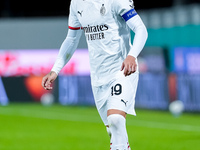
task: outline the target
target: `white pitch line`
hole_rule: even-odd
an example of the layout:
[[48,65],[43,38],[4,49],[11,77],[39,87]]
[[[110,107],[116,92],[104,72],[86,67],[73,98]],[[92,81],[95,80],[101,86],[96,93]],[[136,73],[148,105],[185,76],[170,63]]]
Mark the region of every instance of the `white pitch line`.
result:
[[191,125],[182,124],[178,125],[180,124],[165,123],[161,122],[145,121],[141,120],[138,120],[133,123],[130,123],[130,125],[140,126],[143,127],[155,128],[156,130],[156,128],[168,130],[178,130],[183,131],[196,132],[200,132],[200,127]]
[[[21,109],[15,113],[14,113],[7,109],[6,110],[4,109],[5,110],[0,110],[0,114],[4,115],[8,115],[10,116],[12,115],[17,116],[28,117],[44,119],[57,120],[69,121],[80,122],[99,123],[103,123],[99,120],[101,119],[93,118],[91,120],[91,118],[87,116],[80,118],[80,116],[79,115],[71,114],[66,114],[55,112],[48,112],[36,110],[34,113],[30,113],[29,110],[25,109]],[[197,126],[182,124],[181,125],[177,124],[167,123],[150,121],[138,120],[134,120],[134,122],[131,122],[133,121],[127,123],[128,126],[134,126],[152,128],[157,129],[174,130],[183,131],[196,132],[200,132],[200,127],[198,126]]]

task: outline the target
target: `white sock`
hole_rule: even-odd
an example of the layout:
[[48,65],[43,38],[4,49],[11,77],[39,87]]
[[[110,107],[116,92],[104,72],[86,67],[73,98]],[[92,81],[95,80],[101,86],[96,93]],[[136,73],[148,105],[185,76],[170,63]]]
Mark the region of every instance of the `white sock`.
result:
[[114,150],[127,150],[127,144],[128,138],[126,128],[126,119],[121,115],[117,114],[113,114],[107,117],[110,131],[111,131],[112,136],[111,137],[112,144],[111,149]]

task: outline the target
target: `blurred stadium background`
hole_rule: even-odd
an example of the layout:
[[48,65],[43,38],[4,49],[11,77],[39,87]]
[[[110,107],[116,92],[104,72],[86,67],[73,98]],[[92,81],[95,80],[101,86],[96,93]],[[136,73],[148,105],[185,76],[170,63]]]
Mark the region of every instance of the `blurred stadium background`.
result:
[[[73,150],[100,150],[109,149],[109,140],[99,116],[94,106],[94,101],[90,84],[88,52],[84,34],[81,39],[78,48],[70,61],[62,71],[54,84],[54,89],[51,91],[46,91],[42,89],[41,84],[42,77],[50,71],[57,56],[59,47],[66,36],[68,28],[68,17],[70,0],[45,1],[33,0],[26,1],[22,0],[1,0],[0,3],[0,150],[30,150],[34,149],[43,150]],[[127,126],[130,134],[130,142],[133,149],[142,150],[156,150],[160,149],[165,150],[181,150],[200,149],[200,63],[200,0],[168,0],[156,1],[134,0],[135,8],[143,20],[148,30],[149,35],[148,40],[144,49],[139,57],[140,77],[136,100],[136,108],[138,113],[138,117],[134,117],[128,116]],[[183,115],[177,118],[172,116],[168,111],[169,104],[175,100],[179,100],[183,102],[185,109]],[[40,102],[47,105],[53,101],[55,104],[50,107],[43,107]],[[132,39],[135,33],[131,33]]]

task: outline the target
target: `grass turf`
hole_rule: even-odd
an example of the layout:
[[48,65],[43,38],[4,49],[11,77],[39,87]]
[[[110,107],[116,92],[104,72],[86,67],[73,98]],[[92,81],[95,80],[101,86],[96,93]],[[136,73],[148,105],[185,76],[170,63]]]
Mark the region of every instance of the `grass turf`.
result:
[[[55,105],[48,107],[41,106],[40,104],[11,104],[5,107],[0,107],[0,150],[109,150],[109,138],[105,128],[97,112],[96,108],[92,107],[74,107]],[[127,116],[127,128],[129,136],[129,140],[132,150],[189,150],[193,149],[197,150],[200,149],[200,114],[194,114],[184,113],[180,118],[174,118],[170,113],[163,111],[137,110],[137,117],[131,116]]]

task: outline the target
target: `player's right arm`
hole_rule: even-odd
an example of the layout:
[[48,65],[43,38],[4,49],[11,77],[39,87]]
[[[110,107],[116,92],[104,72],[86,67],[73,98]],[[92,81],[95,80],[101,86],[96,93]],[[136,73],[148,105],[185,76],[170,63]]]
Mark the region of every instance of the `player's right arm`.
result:
[[62,44],[59,51],[56,61],[51,71],[55,72],[56,74],[60,74],[59,73],[61,70],[67,63],[70,59],[74,53],[76,49],[79,42],[79,40],[81,36],[82,31],[81,30],[77,30],[69,29],[68,34],[66,38]]
[[66,38],[62,44],[60,48],[59,53],[56,60],[54,65],[50,73],[43,77],[42,84],[43,88],[47,90],[51,90],[52,89],[51,84],[57,77],[62,68],[65,66],[72,56],[76,49],[82,33],[81,26],[77,18],[77,13],[74,1],[72,0],[71,3],[70,7],[69,24],[69,28],[68,33]]
[[82,30],[75,30],[69,29],[68,34],[66,38],[62,44],[58,55],[54,65],[50,73],[43,77],[42,84],[43,88],[47,90],[51,90],[52,89],[51,84],[57,77],[61,69],[65,66],[72,56],[77,47],[78,43],[79,40],[82,32],[80,31]]

